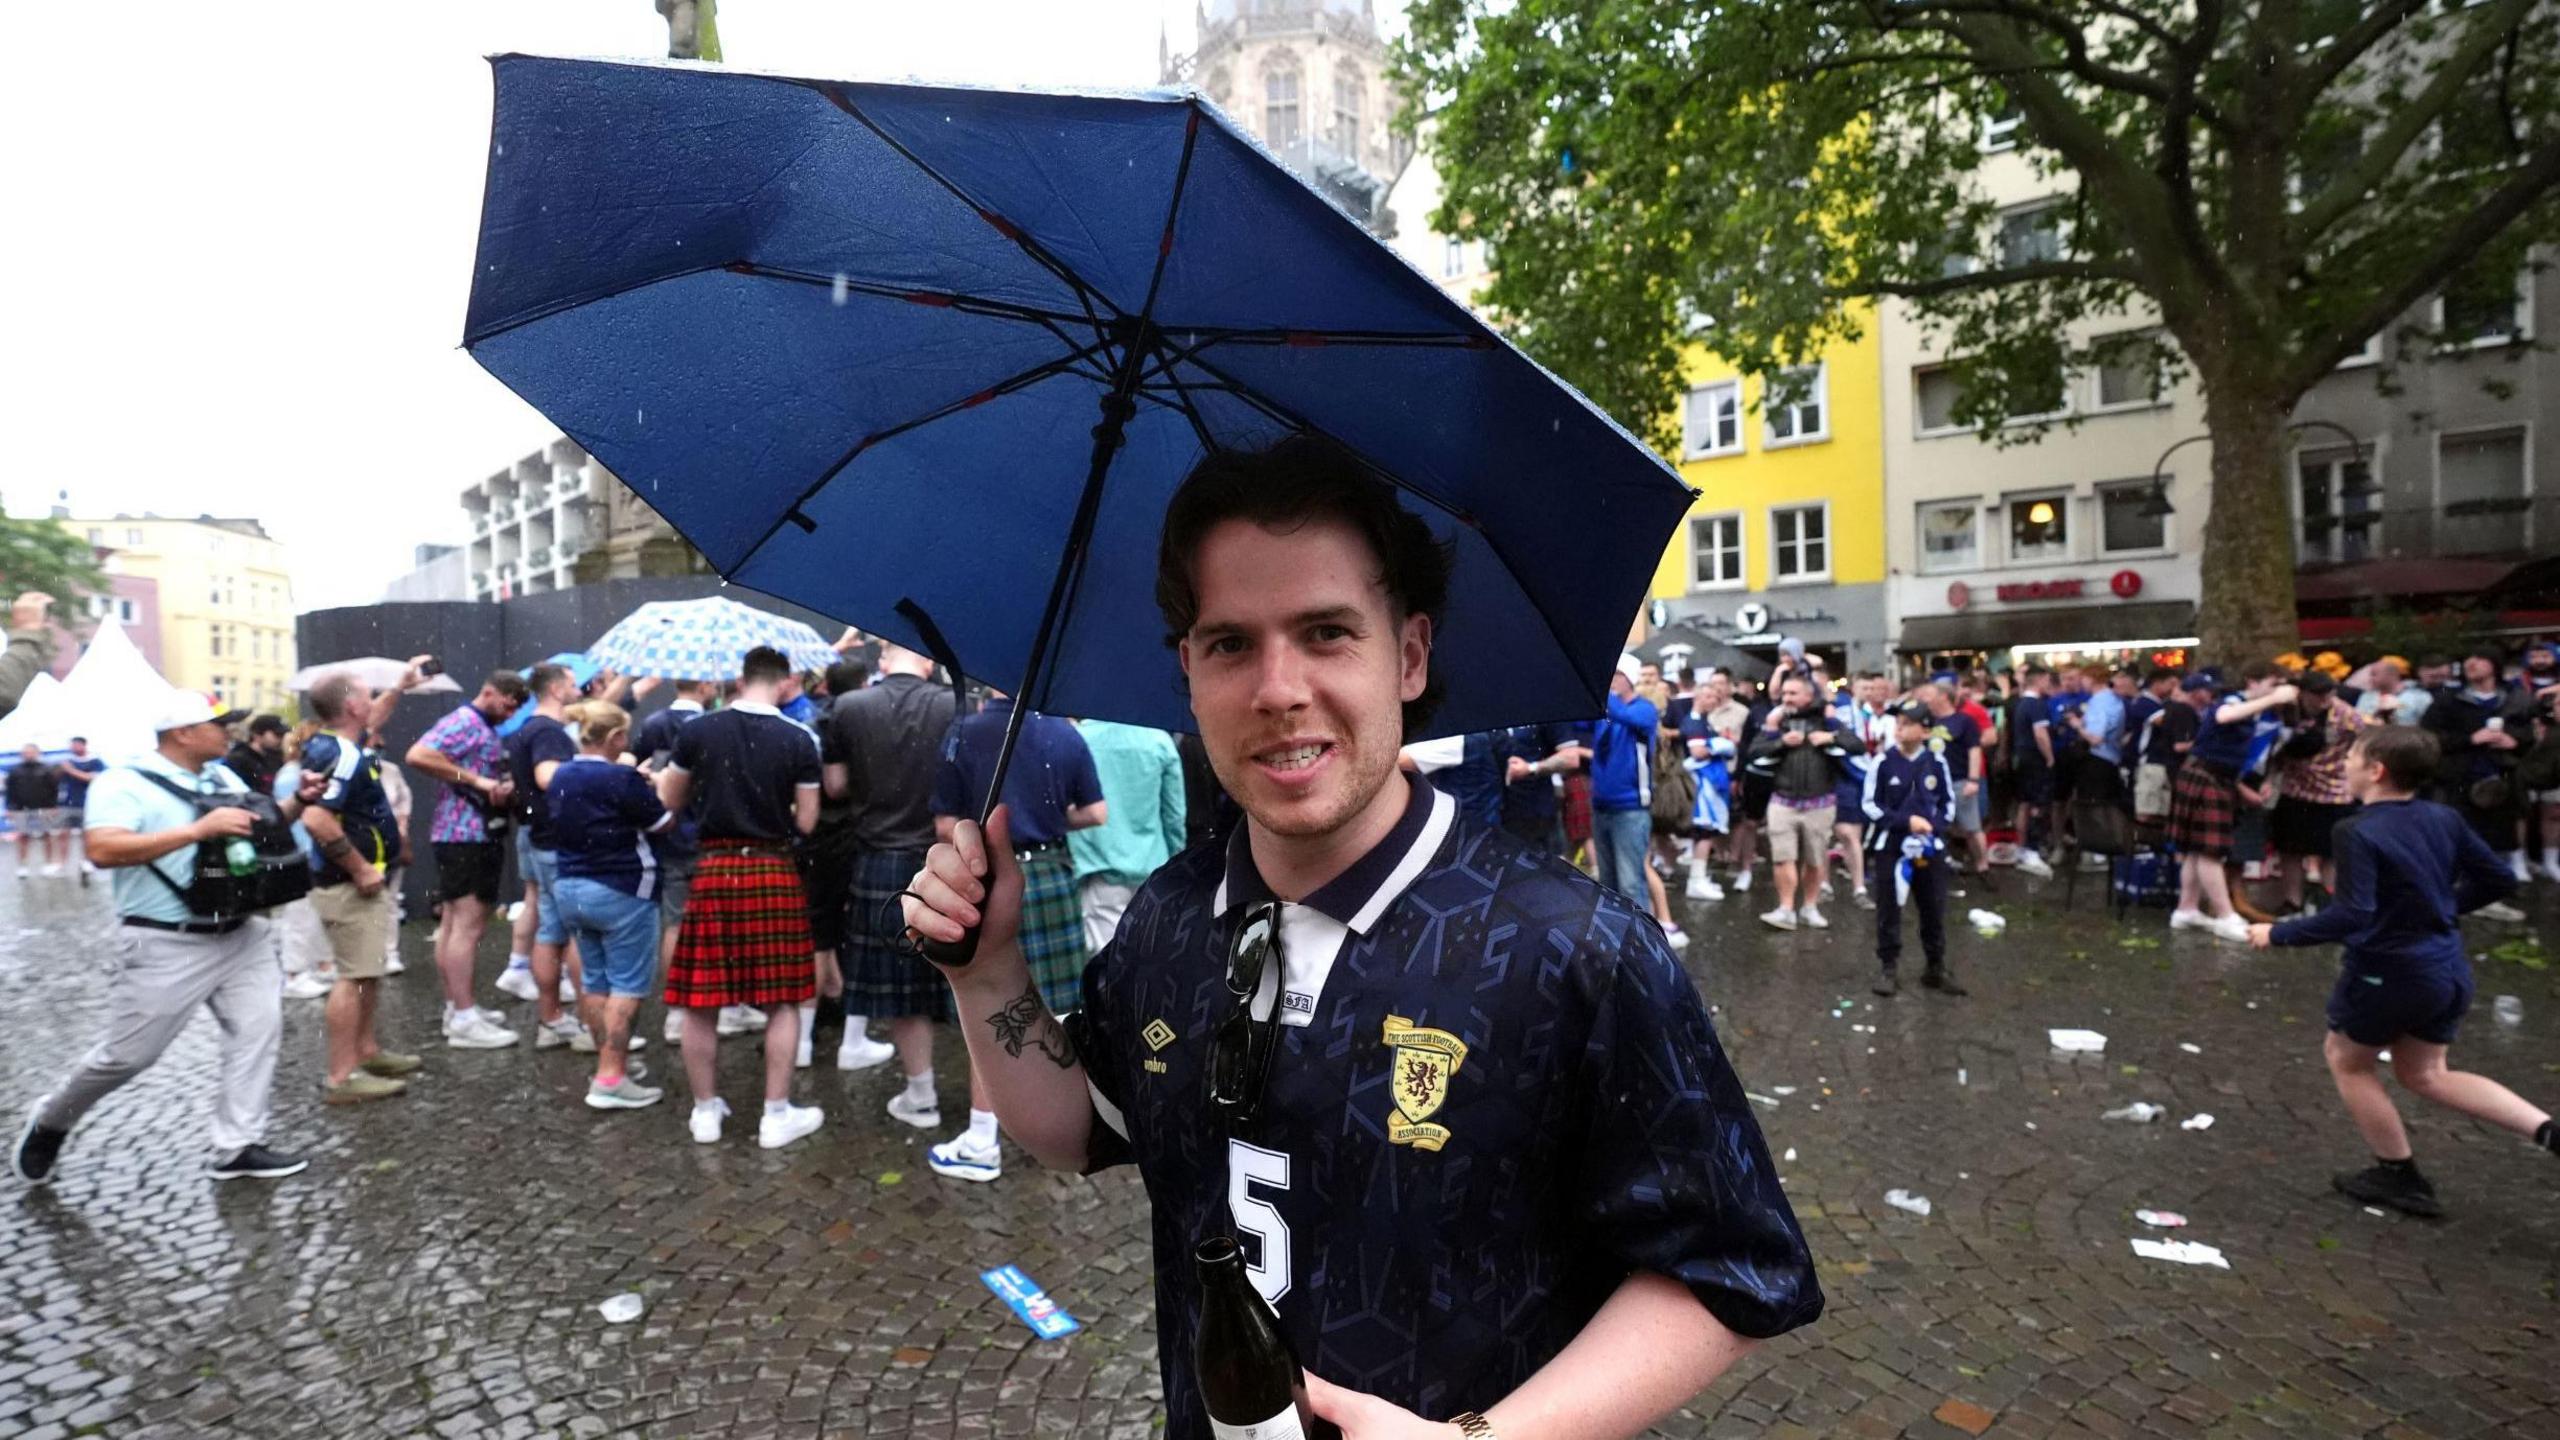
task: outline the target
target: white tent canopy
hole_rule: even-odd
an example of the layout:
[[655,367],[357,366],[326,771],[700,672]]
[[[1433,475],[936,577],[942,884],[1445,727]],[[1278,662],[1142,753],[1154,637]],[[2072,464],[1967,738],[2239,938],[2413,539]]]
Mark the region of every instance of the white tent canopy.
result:
[[29,688],[18,709],[0,720],[0,749],[14,751],[32,740],[48,752],[63,750],[74,735],[87,737],[93,754],[115,763],[151,750],[157,742],[151,726],[172,687],[146,660],[117,621],[106,617],[69,674],[57,684],[42,675]]

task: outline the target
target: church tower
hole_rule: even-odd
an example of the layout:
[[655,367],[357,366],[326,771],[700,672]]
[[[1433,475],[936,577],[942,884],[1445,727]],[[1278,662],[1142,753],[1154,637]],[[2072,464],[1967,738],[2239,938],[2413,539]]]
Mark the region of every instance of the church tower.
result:
[[1390,131],[1399,104],[1388,76],[1389,61],[1370,0],[1198,0],[1196,52],[1174,57],[1160,39],[1162,81],[1195,86],[1282,160],[1380,237],[1393,237],[1396,219],[1385,203],[1387,191],[1409,157],[1411,143]]

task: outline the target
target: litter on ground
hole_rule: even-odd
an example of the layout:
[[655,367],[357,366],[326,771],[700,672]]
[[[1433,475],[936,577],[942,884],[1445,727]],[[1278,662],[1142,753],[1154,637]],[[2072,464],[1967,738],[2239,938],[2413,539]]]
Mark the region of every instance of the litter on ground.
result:
[[2231,1267],[2218,1248],[2197,1242],[2176,1240],[2164,1241],[2136,1237],[2129,1242],[2134,1251],[2142,1257],[2190,1265],[2210,1266],[2227,1270]]
[[2142,1223],[2157,1228],[2174,1228],[2183,1227],[2188,1224],[2187,1218],[2178,1213],[2145,1209],[2135,1211],[2135,1218]]
[[2214,1123],[2214,1117],[2208,1113],[2199,1113],[2180,1123],[2182,1130],[2193,1131],[2201,1131],[2209,1129]]
[[2056,1028],[2049,1030],[2049,1042],[2054,1049],[2068,1053],[2102,1053],[2106,1044],[2106,1036],[2093,1030]]
[[1888,1191],[1885,1197],[1887,1203],[1896,1208],[1918,1216],[1926,1217],[1932,1213],[1933,1205],[1927,1197],[1915,1195],[1900,1187]]

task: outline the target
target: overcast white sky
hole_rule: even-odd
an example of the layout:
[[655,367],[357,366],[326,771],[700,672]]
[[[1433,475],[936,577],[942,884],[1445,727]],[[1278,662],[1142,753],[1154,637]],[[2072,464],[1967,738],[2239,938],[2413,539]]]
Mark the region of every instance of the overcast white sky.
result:
[[[459,490],[556,433],[458,349],[486,157],[491,52],[660,56],[665,30],[650,0],[282,0],[254,5],[86,0],[47,8],[0,98],[11,148],[13,221],[0,236],[8,278],[9,450],[0,481],[11,514],[38,514],[65,487],[75,512],[254,515],[289,546],[300,609],[372,601],[420,542],[463,538]],[[1154,83],[1160,22],[1180,52],[1191,40],[1194,0],[722,0],[718,18],[727,61],[742,67],[809,75],[1111,86]]]

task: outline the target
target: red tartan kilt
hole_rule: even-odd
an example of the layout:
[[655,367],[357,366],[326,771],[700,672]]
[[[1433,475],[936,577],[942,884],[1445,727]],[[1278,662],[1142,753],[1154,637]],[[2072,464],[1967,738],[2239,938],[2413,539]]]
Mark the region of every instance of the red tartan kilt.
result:
[[803,888],[793,857],[779,848],[748,849],[709,840],[694,873],[669,974],[664,1002],[675,1008],[795,1004],[815,997],[814,951]]
[[2174,781],[2167,837],[2181,852],[2212,858],[2227,858],[2232,852],[2238,816],[2239,798],[2235,776],[2204,763],[2193,760],[2181,767]]
[[1561,804],[1561,819],[1568,846],[1578,846],[1589,841],[1591,834],[1591,783],[1587,774],[1575,772],[1566,775]]

